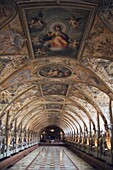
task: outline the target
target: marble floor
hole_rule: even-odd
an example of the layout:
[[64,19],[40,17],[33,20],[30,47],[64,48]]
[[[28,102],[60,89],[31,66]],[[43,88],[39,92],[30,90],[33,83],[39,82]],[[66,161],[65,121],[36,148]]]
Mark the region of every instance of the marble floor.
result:
[[77,156],[71,151],[68,149],[64,147],[52,146],[47,146],[41,147],[41,146],[36,149],[36,150],[32,152],[28,155],[26,156],[14,165],[6,170],[93,170],[96,169],[92,167],[83,160]]

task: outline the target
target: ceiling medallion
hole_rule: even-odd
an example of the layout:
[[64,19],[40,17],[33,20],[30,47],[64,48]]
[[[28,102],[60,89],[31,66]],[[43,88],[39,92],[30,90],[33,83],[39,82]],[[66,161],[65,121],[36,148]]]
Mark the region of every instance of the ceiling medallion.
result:
[[65,67],[61,66],[57,65],[59,66],[53,65],[51,66],[46,66],[40,69],[39,71],[39,75],[44,76],[42,77],[56,78],[60,78],[69,77],[72,73],[72,71]]

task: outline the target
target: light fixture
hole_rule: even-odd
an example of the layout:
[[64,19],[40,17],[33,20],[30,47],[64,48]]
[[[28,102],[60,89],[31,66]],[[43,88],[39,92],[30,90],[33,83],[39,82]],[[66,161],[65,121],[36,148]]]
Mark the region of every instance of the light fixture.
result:
[[52,132],[54,132],[54,129],[49,130]]

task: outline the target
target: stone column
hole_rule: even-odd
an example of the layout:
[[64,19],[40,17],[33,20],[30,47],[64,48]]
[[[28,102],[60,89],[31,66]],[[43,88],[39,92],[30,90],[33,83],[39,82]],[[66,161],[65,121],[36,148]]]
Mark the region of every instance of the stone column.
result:
[[25,130],[25,134],[26,142],[26,147],[28,147],[29,143],[29,130]]
[[15,139],[14,143],[15,147],[14,145],[15,149],[15,153],[17,150],[18,141],[18,137],[17,124],[17,118],[15,118],[14,125],[14,139]]
[[111,162],[113,165],[113,112],[112,108],[113,106],[113,102],[110,98],[109,106],[110,116],[110,121],[111,123],[109,128],[110,132],[111,146]]
[[25,133],[25,129],[22,129],[21,131],[21,135],[22,141],[21,139],[22,143],[22,149],[24,149],[24,143]]
[[100,124],[99,113],[97,111],[97,156],[100,155],[99,145],[100,135]]
[[9,124],[8,125],[9,117],[9,111],[7,111],[6,118],[6,125],[5,129],[6,143],[6,156],[10,156],[9,149],[10,142],[11,138],[11,134]]
[[92,152],[92,137],[91,124],[91,120],[89,118],[89,152]]

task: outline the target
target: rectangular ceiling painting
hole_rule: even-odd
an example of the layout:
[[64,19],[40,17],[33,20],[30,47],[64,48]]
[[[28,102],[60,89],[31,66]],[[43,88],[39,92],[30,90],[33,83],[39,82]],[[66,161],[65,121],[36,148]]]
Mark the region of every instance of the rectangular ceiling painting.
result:
[[41,87],[43,95],[66,95],[68,89],[68,85],[64,84],[45,84],[41,85]]
[[59,104],[46,104],[46,109],[62,109],[63,105]]
[[31,7],[27,6],[26,8],[24,4],[24,15],[19,15],[22,19],[23,23],[23,28],[27,27],[28,32],[27,35],[30,42],[29,43],[29,49],[31,49],[31,53],[34,57],[61,56],[67,56],[77,58],[77,55],[79,51],[82,47],[81,43],[83,43],[84,36],[88,30],[89,18],[89,14],[91,17],[93,9],[92,11],[90,10],[94,8],[87,7],[89,8],[72,7],[62,7],[58,6],[40,7],[40,8],[35,6]]

